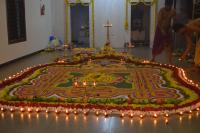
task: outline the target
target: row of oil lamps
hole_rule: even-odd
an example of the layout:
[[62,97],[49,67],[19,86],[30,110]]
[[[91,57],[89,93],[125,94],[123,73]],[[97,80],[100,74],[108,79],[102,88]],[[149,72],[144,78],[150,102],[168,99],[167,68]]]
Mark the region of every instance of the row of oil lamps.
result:
[[178,71],[178,73],[177,73],[180,78],[185,82],[193,86],[198,88],[200,91],[199,85],[194,83],[194,81],[187,78],[186,74],[185,73],[184,69],[177,67],[173,65],[167,64],[160,64],[155,62],[151,62],[147,60],[145,60],[141,63],[146,64],[150,64],[155,65],[164,66],[172,68],[176,68]]
[[[8,76],[8,78],[5,78],[4,81],[6,81],[14,79],[18,77],[19,76],[20,76],[25,72],[26,72],[32,68],[33,67],[29,67],[25,68],[24,70],[22,70],[16,74],[11,76]],[[2,82],[1,80],[0,83]]]
[[[82,85],[84,87],[85,87],[89,84],[85,81],[84,81],[81,83],[80,83],[77,81],[74,82],[74,87],[78,87]],[[92,85],[94,86],[92,87],[96,87],[97,83],[94,81]]]
[[[16,79],[25,73],[32,69],[36,67],[39,67],[44,66],[40,64],[36,66],[37,65],[35,65],[31,67],[28,67],[24,69],[19,72],[18,72],[15,74],[11,76],[8,76],[8,78],[6,78],[2,81],[0,81],[1,84],[3,81],[7,81],[11,80]],[[48,65],[49,64],[44,64],[44,65]]]
[[[109,115],[117,115],[123,117],[127,116],[131,117],[138,116],[141,118],[148,116],[156,118],[159,116],[169,117],[169,116],[174,114],[169,112],[171,111],[130,111],[123,111],[109,110],[91,109],[93,110],[87,109],[68,109],[61,107],[55,108],[51,107],[47,108],[37,107],[18,107],[0,106],[0,111],[8,111],[13,112],[17,111],[24,112],[30,112],[28,113],[34,112],[38,112],[36,113],[43,112],[49,113],[51,112],[55,112],[56,114],[60,113],[64,113],[68,114],[73,113],[75,114],[82,113],[85,115],[87,115],[89,112],[94,113],[98,116],[99,115],[103,115],[106,117]],[[192,114],[192,112],[196,111],[200,111],[200,108],[195,108],[197,109],[189,110],[175,110],[176,114],[181,115],[188,114]]]

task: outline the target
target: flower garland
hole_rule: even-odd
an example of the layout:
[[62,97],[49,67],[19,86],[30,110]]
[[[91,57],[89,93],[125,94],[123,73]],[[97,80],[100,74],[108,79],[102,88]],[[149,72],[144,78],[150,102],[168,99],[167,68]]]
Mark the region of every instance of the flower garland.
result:
[[145,2],[145,0],[140,0],[140,3],[141,1],[144,5],[148,6],[152,6],[157,3],[158,0],[152,0],[152,2]]
[[93,2],[85,3],[81,1],[83,0],[76,0],[76,1],[72,3],[68,3],[71,5],[69,6],[74,6],[80,3],[82,6],[87,6]]
[[151,6],[155,4],[155,2],[156,4],[158,0],[147,1],[147,2],[144,0],[138,0],[138,2],[132,0],[128,0],[128,2],[132,5],[136,5],[140,3],[143,3],[144,5]]

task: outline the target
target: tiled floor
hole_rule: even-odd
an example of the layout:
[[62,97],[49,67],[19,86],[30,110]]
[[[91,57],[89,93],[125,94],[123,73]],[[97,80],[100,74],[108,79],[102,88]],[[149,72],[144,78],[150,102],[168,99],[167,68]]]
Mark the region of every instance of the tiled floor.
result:
[[[0,112],[0,128],[2,133],[8,133],[12,132],[19,133],[41,133],[45,132],[52,133],[58,132],[61,133],[65,132],[70,133],[162,133],[198,133],[200,129],[200,119],[199,112],[195,112],[191,115],[177,116],[172,116],[168,118],[169,123],[165,123],[166,118],[161,117],[156,119],[150,118],[138,119],[140,118],[134,118],[132,119],[127,117],[123,119],[119,117],[112,116],[112,117],[105,118],[102,116],[98,117],[94,115],[83,116],[82,114],[76,116],[72,115],[67,116],[64,114],[59,114],[57,115],[53,113],[49,114],[42,113],[36,114],[37,113],[27,114],[28,113],[21,114],[18,112],[14,113],[6,112]],[[20,59],[8,64],[6,64],[0,67],[0,80],[4,79],[4,78],[14,74],[23,69],[30,66],[46,63],[53,62],[55,58],[65,55],[61,50],[57,52],[53,52],[47,53],[48,52],[43,52]],[[184,62],[180,62],[174,57],[173,62],[176,66],[183,67],[187,72],[188,77],[200,84],[200,72],[195,72],[191,70],[191,64]],[[136,47],[138,48],[129,49],[128,52],[135,56],[140,58],[151,59],[151,49],[144,47]],[[157,60],[163,63],[167,63],[165,54],[162,54]],[[118,51],[123,51],[123,49],[118,49]]]

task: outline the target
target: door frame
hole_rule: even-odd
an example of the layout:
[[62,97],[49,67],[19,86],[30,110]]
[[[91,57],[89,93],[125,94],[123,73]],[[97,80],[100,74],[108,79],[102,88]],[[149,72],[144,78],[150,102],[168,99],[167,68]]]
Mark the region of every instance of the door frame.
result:
[[128,38],[131,43],[131,23],[130,25],[131,21],[131,5],[136,5],[140,3],[142,3],[147,6],[151,6],[150,10],[151,10],[150,16],[150,35],[149,40],[150,38],[149,43],[150,43],[149,46],[151,49],[153,46],[154,34],[151,34],[151,33],[155,33],[156,27],[157,15],[158,1],[160,0],[150,0],[153,2],[149,2],[149,0],[147,0],[148,2],[148,3],[143,0],[126,0],[126,13],[125,18],[126,16],[125,23],[125,29],[128,33]]
[[66,28],[65,32],[66,36],[65,38],[66,38],[65,40],[66,44],[70,44],[72,43],[71,40],[71,17],[70,6],[72,5],[79,4],[83,4],[83,5],[87,4],[89,7],[89,41],[90,39],[89,43],[89,47],[91,47],[95,48],[95,27],[94,23],[95,25],[94,18],[94,0],[65,0],[66,16]]

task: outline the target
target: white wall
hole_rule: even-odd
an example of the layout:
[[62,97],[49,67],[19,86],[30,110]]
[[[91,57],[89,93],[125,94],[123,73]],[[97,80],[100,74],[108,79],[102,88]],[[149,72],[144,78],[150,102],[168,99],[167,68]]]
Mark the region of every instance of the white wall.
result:
[[65,38],[65,31],[66,31],[65,29],[66,25],[65,20],[66,22],[65,9],[65,4],[64,0],[51,0],[51,6],[52,22],[52,27],[53,35],[57,36],[59,39],[64,40]]
[[8,45],[7,27],[6,6],[5,0],[0,0],[0,51],[0,64],[2,64],[7,62],[18,58],[32,53],[40,50],[46,47],[48,43],[48,37],[52,32],[52,26],[51,21],[52,23],[51,16],[51,1],[49,0],[43,0],[45,1],[46,11],[44,16],[40,16],[40,0],[25,0],[26,23],[27,41],[20,43]]
[[[129,13],[129,17],[128,15],[129,23],[129,30],[125,31],[124,27],[125,15],[125,0],[94,0],[95,18],[95,43],[96,47],[102,47],[104,44],[106,40],[106,30],[103,26],[106,22],[108,19],[113,26],[110,31],[110,39],[113,47],[123,47],[124,43],[130,40],[130,25],[131,11],[131,7],[129,3],[129,9],[128,7]],[[53,22],[54,26],[53,30],[55,35],[65,40],[65,18],[66,16],[65,11],[64,0],[52,0],[53,2],[52,8],[56,8],[51,12],[53,12],[55,19]],[[155,7],[151,7],[151,26],[150,33],[153,33],[155,30],[155,17],[154,19],[155,11]],[[152,46],[153,42],[154,34],[150,34],[150,46]],[[70,20],[69,21],[69,41],[71,40],[71,36],[70,35],[71,31],[70,26]],[[158,7],[160,7],[164,2],[164,0],[159,0]],[[92,33],[90,30],[90,43],[92,39]],[[90,20],[92,20],[91,17],[91,5],[90,8]],[[76,1],[74,0],[70,0],[70,2]],[[91,1],[89,0],[83,0],[86,1]],[[136,0],[131,0],[134,1],[138,1]],[[70,15],[69,15],[69,19],[70,19]],[[90,22],[90,26],[92,26],[91,24]],[[90,45],[92,46],[91,42]],[[92,27],[89,28],[92,29]],[[69,13],[70,14],[70,10]]]
[[105,44],[106,40],[106,28],[103,27],[103,24],[107,24],[106,23],[108,19],[113,26],[110,31],[110,37],[111,45],[114,47],[123,47],[125,40],[126,36],[124,28],[125,12],[125,4],[124,0],[95,0],[95,33],[96,41],[95,39],[96,45],[96,47],[101,47]]

